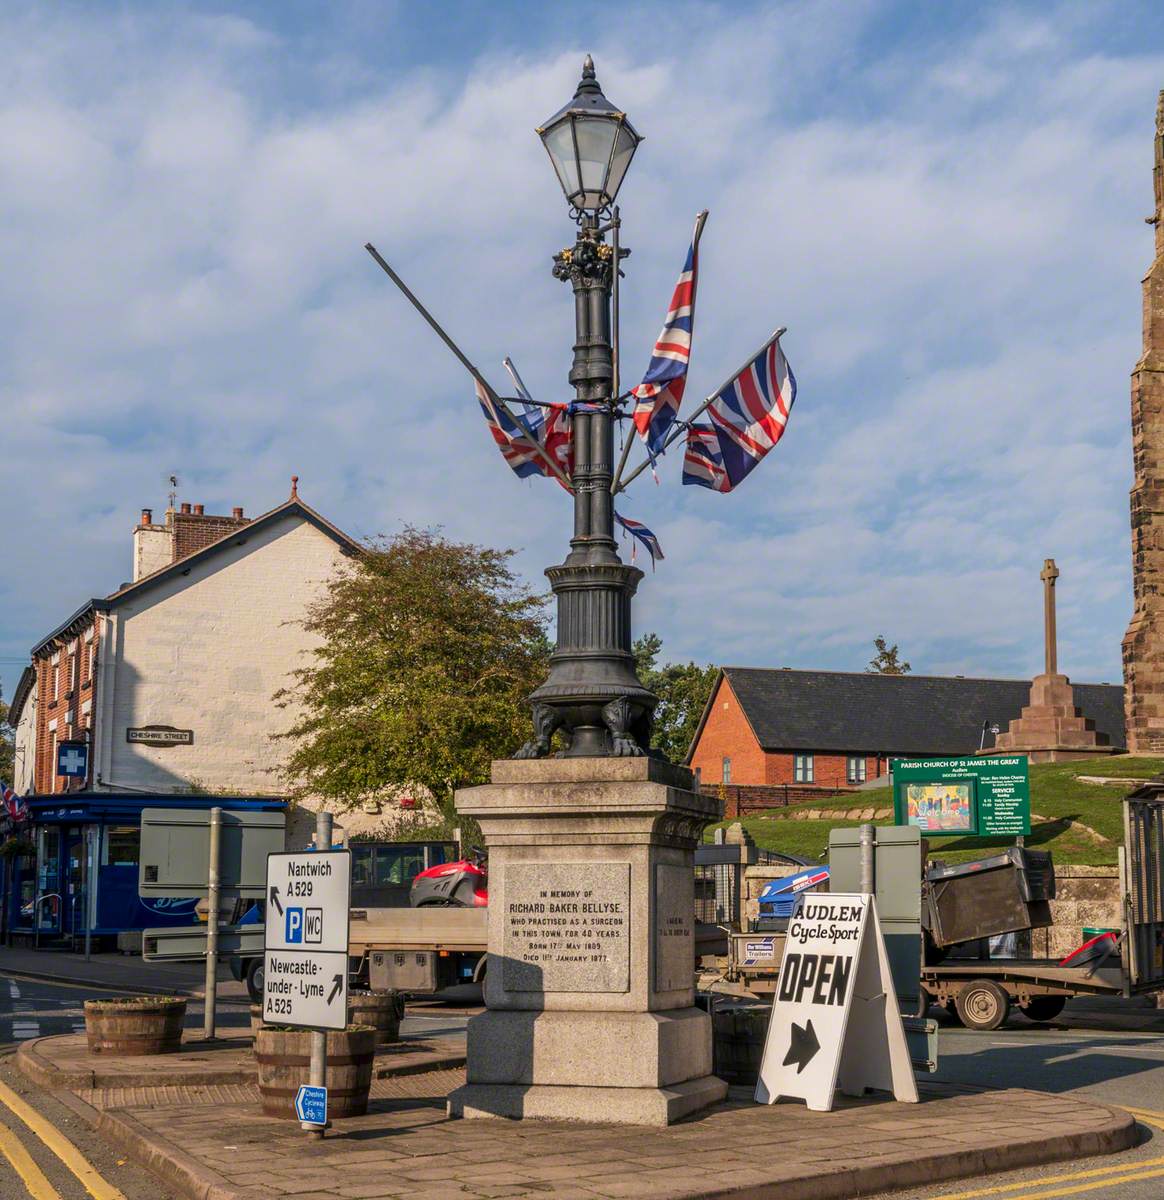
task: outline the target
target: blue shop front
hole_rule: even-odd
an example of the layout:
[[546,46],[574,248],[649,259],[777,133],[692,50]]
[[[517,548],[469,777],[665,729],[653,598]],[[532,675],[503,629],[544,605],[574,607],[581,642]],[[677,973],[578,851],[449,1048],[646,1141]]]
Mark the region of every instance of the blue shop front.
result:
[[117,934],[152,927],[194,924],[196,900],[185,898],[138,899],[138,887],[142,809],[151,808],[206,810],[217,805],[229,810],[280,812],[286,803],[278,798],[78,792],[26,798],[32,817],[22,831],[34,852],[9,859],[4,924],[10,935],[48,944],[83,938],[87,928],[93,938],[112,941]]

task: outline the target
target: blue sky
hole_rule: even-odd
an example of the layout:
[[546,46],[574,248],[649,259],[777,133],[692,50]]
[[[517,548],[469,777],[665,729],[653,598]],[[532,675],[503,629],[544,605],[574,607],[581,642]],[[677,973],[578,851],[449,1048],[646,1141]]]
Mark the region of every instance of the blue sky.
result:
[[306,500],[356,536],[435,522],[455,537],[515,546],[528,579],[563,556],[569,500],[553,485],[511,477],[485,434],[464,375],[361,250],[375,241],[496,382],[510,353],[539,398],[564,398],[572,337],[570,294],[547,270],[572,227],[533,128],[571,95],[583,54],[593,52],[603,86],[646,136],[620,197],[631,258],[623,293],[624,380],[644,369],[697,209],[709,207],[689,396],[703,395],[778,323],[801,388],[786,440],[734,495],[678,487],[678,458],[635,483],[621,510],[656,529],[668,558],[640,589],[636,625],[661,633],[668,656],[741,664],[862,669],[878,632],[899,643],[917,671],[1027,677],[1041,665],[1040,565],[1050,555],[1060,563],[1060,665],[1077,680],[1119,680],[1119,644],[1130,613],[1128,375],[1140,350],[1140,278],[1151,259],[1151,150],[1156,93],[1164,84],[1164,30],[1158,4],[591,4],[584,38],[568,5],[333,3],[3,5],[0,58],[10,84],[0,102],[0,448],[7,519],[0,525],[0,676],[9,695],[27,649],[81,603],[129,576],[131,530],[141,506],[165,509],[165,476],[179,473],[182,499],[256,514],[284,500],[295,472]]

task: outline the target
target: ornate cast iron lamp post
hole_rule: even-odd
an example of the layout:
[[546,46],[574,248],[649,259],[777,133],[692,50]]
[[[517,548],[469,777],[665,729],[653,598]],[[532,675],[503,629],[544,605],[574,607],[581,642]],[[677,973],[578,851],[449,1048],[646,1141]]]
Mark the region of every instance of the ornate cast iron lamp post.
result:
[[541,757],[549,753],[553,733],[560,728],[568,740],[565,756],[642,756],[649,748],[652,714],[658,699],[637,679],[631,647],[631,602],[643,572],[620,561],[613,532],[612,473],[613,469],[614,369],[611,336],[611,292],[617,249],[604,239],[611,226],[604,224],[640,139],[624,114],[605,98],[597,81],[592,60],[588,55],[574,99],[538,129],[579,228],[575,244],[554,256],[553,276],[572,285],[575,302],[576,338],[570,378],[580,410],[573,416],[574,532],[565,562],[546,571],[557,601],[557,641],[547,680],[530,695],[536,736],[517,751],[517,757]]

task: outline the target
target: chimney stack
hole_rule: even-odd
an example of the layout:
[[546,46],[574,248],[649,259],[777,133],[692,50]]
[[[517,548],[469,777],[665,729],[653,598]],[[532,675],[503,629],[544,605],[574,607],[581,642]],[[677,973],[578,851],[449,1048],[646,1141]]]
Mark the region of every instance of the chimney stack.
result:
[[181,514],[189,515],[191,512],[191,504],[188,502],[182,502],[180,506],[180,510]]
[[244,513],[243,507],[237,506],[232,509],[232,517],[240,521],[243,517]]
[[204,515],[204,505],[200,503],[193,504],[193,514],[200,516]]
[[152,510],[148,508],[143,508],[141,511],[141,525],[147,526],[152,524]]

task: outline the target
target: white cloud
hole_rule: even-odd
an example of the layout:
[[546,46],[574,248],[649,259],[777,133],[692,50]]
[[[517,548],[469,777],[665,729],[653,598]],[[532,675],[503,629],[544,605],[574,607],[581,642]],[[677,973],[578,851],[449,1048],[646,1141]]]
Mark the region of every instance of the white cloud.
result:
[[[787,440],[733,497],[677,488],[678,462],[665,465],[662,489],[643,478],[622,506],[658,531],[669,558],[641,587],[637,623],[661,631],[669,654],[772,665],[862,667],[876,632],[899,641],[916,669],[1026,675],[1041,661],[1038,569],[1047,554],[1061,562],[1062,664],[1075,677],[1117,678],[1129,592],[1127,375],[1138,350],[1138,278],[1149,258],[1151,120],[1164,57],[1158,45],[1118,54],[1097,42],[1102,13],[1005,11],[945,40],[895,44],[873,33],[883,10],[873,5],[785,5],[760,14],[693,7],[689,34],[646,54],[647,11],[624,13],[594,50],[603,84],[648,136],[625,187],[624,383],[644,365],[697,207],[710,205],[691,392],[713,385],[778,323],[802,388]],[[313,63],[317,103],[295,90],[302,49],[254,21],[168,13],[101,21],[75,9],[0,14],[7,74],[19,84],[0,105],[0,334],[3,459],[9,520],[0,533],[0,657],[16,656],[86,597],[116,585],[128,570],[130,526],[140,505],[160,502],[163,475],[178,468],[187,498],[254,511],[281,501],[293,470],[308,501],[357,534],[434,521],[458,536],[519,546],[531,580],[564,551],[569,505],[558,489],[511,478],[480,425],[464,375],[362,252],[369,238],[382,248],[489,374],[511,352],[537,394],[563,396],[572,338],[569,292],[546,269],[571,230],[532,126],[558,106],[577,78],[578,45],[491,47],[456,71],[424,65],[380,79],[371,61]]]

